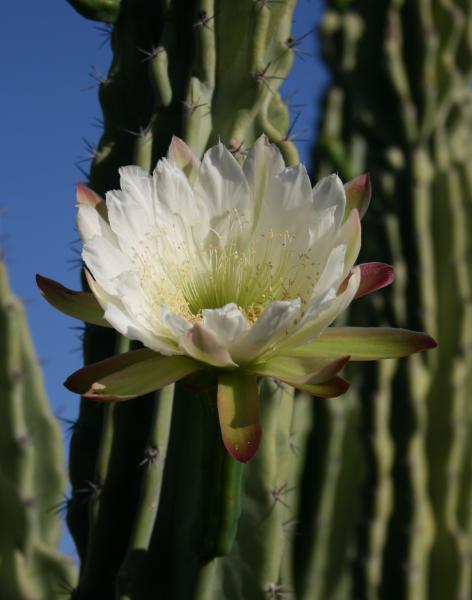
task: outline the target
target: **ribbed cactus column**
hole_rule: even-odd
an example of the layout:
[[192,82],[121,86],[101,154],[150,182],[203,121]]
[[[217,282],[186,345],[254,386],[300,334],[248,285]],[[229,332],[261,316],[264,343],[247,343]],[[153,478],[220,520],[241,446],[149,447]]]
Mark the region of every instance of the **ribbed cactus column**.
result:
[[472,595],[471,568],[470,463],[471,457],[470,395],[472,382],[470,229],[472,211],[470,165],[472,129],[470,79],[472,71],[471,27],[472,17],[470,2],[433,0],[330,2],[321,26],[321,38],[326,58],[334,76],[327,93],[315,157],[318,174],[337,169],[346,179],[365,171],[372,173],[373,204],[364,226],[363,258],[379,257],[396,266],[397,280],[390,292],[357,303],[350,323],[392,324],[428,330],[439,341],[438,353],[399,364],[383,365],[358,372],[358,409],[363,424],[358,435],[368,467],[360,509],[350,522],[351,548],[339,576],[347,572],[353,589],[346,597],[365,598],[451,599],[464,600]]
[[5,263],[0,258],[0,428],[0,597],[11,600],[29,600],[58,599],[72,587],[74,580],[74,570],[70,561],[56,550],[60,534],[60,520],[57,510],[62,501],[65,488],[64,456],[60,429],[50,411],[43,385],[41,371],[32,344],[23,307],[10,290]]
[[[225,454],[218,430],[214,390],[196,393],[180,384],[152,396],[106,408],[83,400],[71,443],[70,468],[73,491],[67,518],[82,559],[81,577],[73,598],[112,598],[142,600],[156,597],[206,600],[278,597],[286,586],[282,557],[289,556],[287,526],[297,508],[291,498],[288,461],[295,455],[290,449],[291,394],[264,382],[261,392],[264,396],[263,428],[269,432],[256,460],[247,467],[241,496],[243,505],[225,509],[229,491],[236,491],[240,475]],[[289,37],[294,0],[284,2],[207,0],[148,0],[113,2],[75,0],[71,3],[85,16],[114,23],[111,39],[114,60],[98,91],[103,112],[104,131],[91,168],[89,186],[99,193],[118,187],[118,167],[134,163],[150,171],[167,150],[173,134],[185,140],[198,155],[220,139],[238,156],[263,132],[279,146],[289,165],[298,161],[296,149],[287,136],[289,114],[277,91],[294,59]],[[88,364],[122,350],[122,342],[109,332],[89,325],[85,331],[84,356]],[[241,533],[232,544],[239,509]]]

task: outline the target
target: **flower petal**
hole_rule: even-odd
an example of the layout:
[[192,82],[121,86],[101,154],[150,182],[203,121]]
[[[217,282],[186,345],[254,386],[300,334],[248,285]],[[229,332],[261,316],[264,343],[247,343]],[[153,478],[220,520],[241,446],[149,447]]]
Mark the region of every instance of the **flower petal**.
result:
[[200,364],[187,357],[179,356],[166,357],[146,349],[140,349],[112,357],[81,369],[72,374],[66,381],[64,385],[70,390],[81,395],[86,398],[99,401],[117,401],[130,399],[154,391],[172,383],[202,368]]
[[346,196],[346,209],[344,217],[345,217],[346,221],[353,209],[357,209],[361,218],[363,217],[369,207],[371,196],[371,184],[369,174],[364,174],[346,183],[344,187]]
[[285,333],[288,327],[299,313],[301,305],[300,299],[295,299],[290,301],[274,301],[268,306],[246,335],[240,339],[236,348],[232,350],[232,354],[235,361],[239,364],[246,364],[253,360],[254,357],[259,356],[270,347],[276,344]]
[[[358,264],[361,274],[361,278],[359,287],[355,296],[356,299],[390,285],[394,280],[395,276],[394,269],[390,265],[378,262]],[[351,274],[348,275],[341,285],[338,290],[338,294],[345,290]]]
[[415,353],[435,348],[437,344],[434,339],[424,333],[397,328],[369,327],[365,328],[359,327],[333,327],[327,329],[314,341],[289,351],[291,356],[306,357],[338,357],[349,354],[351,361],[364,361],[403,357]]
[[76,197],[78,209],[77,216],[77,225],[83,244],[95,236],[102,236],[107,238],[112,244],[117,245],[117,240],[108,223],[108,215],[105,201],[97,194],[85,185],[78,183],[76,187]]
[[346,245],[343,244],[334,248],[330,253],[325,263],[325,266],[317,282],[313,291],[313,295],[320,296],[326,293],[330,288],[337,287],[342,279],[345,268]]
[[93,294],[89,292],[81,292],[73,291],[63,286],[59,283],[53,280],[37,274],[36,281],[41,293],[50,305],[67,315],[80,320],[105,327],[110,327],[109,323],[103,317],[104,311]]
[[142,205],[152,210],[152,179],[148,172],[139,166],[129,165],[120,168],[119,170],[121,190],[134,197],[136,201],[140,201]]
[[87,241],[84,245],[82,253],[82,257],[88,268],[97,282],[107,293],[112,294],[116,293],[117,277],[124,272],[132,270],[132,266],[127,258],[120,249],[113,245],[109,240],[102,237],[96,236]]
[[162,336],[158,335],[133,318],[124,307],[120,307],[113,303],[111,303],[106,306],[104,317],[116,330],[129,339],[139,341],[144,344],[147,348],[164,355],[175,355],[180,354],[176,341],[169,337]]
[[106,222],[107,220],[107,212],[105,200],[98,194],[90,188],[82,183],[76,183],[76,201],[78,206],[89,206],[95,209]]
[[166,306],[161,306],[161,312],[162,318],[165,324],[172,333],[173,336],[177,339],[184,335],[192,328],[192,324],[188,320],[181,316],[176,314],[171,313]]
[[239,462],[247,462],[257,451],[261,437],[259,405],[259,396],[256,376],[244,374],[239,372],[225,373],[219,376],[217,398],[218,412],[223,442],[230,455]]
[[354,209],[348,218],[338,230],[337,234],[334,241],[334,245],[342,244],[342,243],[346,244],[346,249],[344,261],[345,266],[344,271],[343,278],[347,277],[348,274],[352,268],[359,254],[361,246],[361,225],[358,211]]
[[316,211],[322,211],[333,210],[334,224],[337,229],[342,221],[345,212],[346,200],[345,190],[340,179],[336,174],[332,174],[321,179],[313,189],[313,200]]
[[208,208],[193,191],[185,174],[173,163],[166,159],[160,159],[153,173],[153,182],[155,198],[155,214],[156,224],[154,229],[157,230],[158,236],[155,240],[157,254],[161,254],[163,258],[174,260],[185,250],[187,260],[191,256],[197,258],[202,246],[201,240],[207,235],[209,224]]
[[281,154],[277,147],[269,142],[267,136],[261,135],[249,151],[243,166],[243,170],[248,182],[255,208],[255,219],[257,220],[264,197],[270,181],[285,169],[285,164]]
[[210,210],[210,214],[214,216],[224,216],[227,210],[237,210],[240,216],[251,207],[249,188],[241,167],[234,157],[223,144],[219,143],[206,152],[202,161],[194,189],[199,196],[204,199]]
[[205,309],[202,311],[203,321],[205,328],[213,332],[220,344],[228,348],[243,335],[247,332],[249,328],[246,320],[241,311],[235,303],[229,303],[221,308],[213,309]]
[[217,367],[236,367],[237,365],[233,361],[227,349],[219,343],[214,333],[207,329],[201,323],[197,323],[181,337],[179,341],[180,348],[190,356],[204,363]]
[[167,157],[169,161],[173,162],[185,175],[192,184],[195,180],[201,163],[186,143],[175,135],[172,138]]
[[[315,339],[345,310],[352,300],[358,288],[360,279],[360,271],[357,267],[353,271],[348,283],[346,290],[337,296],[331,298],[330,291],[324,297],[314,300],[305,313],[297,330],[279,344],[275,351],[275,354],[288,354],[287,350],[295,348],[311,340]],[[343,352],[342,357],[350,353],[349,348]],[[293,356],[292,350],[288,353]]]
[[131,259],[138,252],[139,253],[140,245],[146,240],[146,236],[151,230],[154,224],[154,211],[141,199],[127,192],[119,190],[115,190],[107,193],[107,203],[110,225],[117,238],[121,250]]
[[305,167],[302,163],[284,169],[275,178],[271,179],[267,195],[268,199],[267,206],[273,210],[280,210],[286,212],[294,208],[298,208],[312,205],[312,195],[311,184]]

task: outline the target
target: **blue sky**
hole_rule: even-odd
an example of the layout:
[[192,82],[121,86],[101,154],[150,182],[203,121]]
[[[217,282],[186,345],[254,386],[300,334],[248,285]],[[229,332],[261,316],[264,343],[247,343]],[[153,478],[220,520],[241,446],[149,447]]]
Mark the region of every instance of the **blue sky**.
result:
[[[96,87],[90,73],[95,69],[105,74],[110,61],[110,52],[95,23],[82,18],[63,0],[43,2],[29,0],[25,2],[9,2],[3,8],[0,29],[0,55],[2,59],[2,84],[0,88],[0,112],[2,185],[0,189],[0,239],[9,269],[13,290],[25,303],[37,351],[43,366],[47,390],[55,415],[74,419],[78,408],[78,398],[63,388],[62,383],[67,374],[81,366],[80,342],[72,320],[53,310],[39,296],[34,281],[35,272],[39,272],[75,289],[79,288],[78,245],[75,231],[74,184],[83,178],[75,164],[87,156],[86,144],[98,142],[100,131],[94,123],[100,116]],[[313,36],[307,36],[299,47],[303,52],[284,85],[282,93],[298,106],[293,112],[301,112],[294,131],[301,138],[313,138],[317,101],[326,83],[327,76],[319,61]],[[294,16],[294,37],[303,36],[312,28],[321,9],[321,0],[300,0]],[[300,141],[298,145],[304,163],[309,160],[310,143]],[[74,551],[66,535],[62,546],[69,554]],[[84,159],[81,165],[87,170],[88,163]]]

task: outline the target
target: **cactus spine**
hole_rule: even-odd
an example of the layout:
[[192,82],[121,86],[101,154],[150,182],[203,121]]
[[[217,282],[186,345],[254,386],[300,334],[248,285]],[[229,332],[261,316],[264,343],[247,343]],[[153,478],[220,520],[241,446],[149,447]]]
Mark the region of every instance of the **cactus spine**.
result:
[[60,429],[50,412],[44,390],[40,368],[33,349],[23,308],[20,302],[10,291],[5,263],[0,260],[0,387],[2,391],[2,400],[0,404],[0,417],[2,432],[0,438],[0,576],[0,596],[13,600],[38,600],[59,598],[74,582],[74,571],[71,563],[56,550],[60,533],[60,524],[56,509],[62,501],[65,485],[64,459]]
[[472,595],[470,559],[470,410],[468,406],[472,371],[470,270],[471,180],[469,172],[472,97],[469,87],[472,64],[470,36],[472,14],[470,2],[447,0],[337,2],[330,1],[320,29],[325,56],[335,75],[325,96],[324,114],[315,155],[318,172],[337,170],[346,178],[368,170],[373,180],[375,204],[366,220],[363,258],[379,256],[395,266],[398,279],[391,293],[357,304],[350,322],[388,323],[426,329],[440,342],[437,356],[415,357],[401,363],[382,364],[359,374],[359,399],[362,403],[362,452],[369,467],[364,480],[364,501],[350,525],[353,544],[351,560],[343,568],[352,584],[352,598],[465,599]]

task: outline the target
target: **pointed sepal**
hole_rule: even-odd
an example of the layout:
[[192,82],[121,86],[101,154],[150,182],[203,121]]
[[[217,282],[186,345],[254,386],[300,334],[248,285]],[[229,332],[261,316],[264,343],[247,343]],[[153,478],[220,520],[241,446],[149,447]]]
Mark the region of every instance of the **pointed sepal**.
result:
[[345,220],[347,220],[353,209],[357,209],[359,213],[361,219],[366,212],[369,206],[371,197],[371,184],[369,174],[363,174],[348,182],[344,186],[346,197]]
[[37,274],[36,280],[39,290],[48,303],[58,310],[67,315],[85,322],[105,327],[111,327],[109,323],[103,318],[104,311],[92,293],[88,292],[80,292],[71,290],[63,286],[59,283],[53,280]]
[[331,359],[307,356],[299,357],[292,356],[292,350],[289,356],[277,356],[261,364],[250,367],[261,376],[268,376],[286,383],[295,388],[319,397],[329,398],[341,395],[349,388],[349,383],[337,375],[349,360],[350,356],[342,356]]
[[[393,268],[388,264],[377,262],[370,262],[357,265],[360,270],[360,284],[355,296],[354,299],[356,299],[383,288],[391,284],[394,280],[395,276]],[[346,288],[351,275],[351,272],[342,283],[338,290],[338,294],[343,292]]]
[[342,357],[349,353],[351,361],[366,361],[393,358],[401,358],[419,352],[434,349],[437,345],[436,341],[427,334],[398,328],[372,327],[329,327],[314,341],[291,350],[289,355],[300,357]]
[[202,365],[190,358],[180,355],[164,356],[145,348],[117,355],[104,360],[82,368],[71,375],[64,383],[65,387],[71,391],[80,394],[85,398],[101,402],[128,400],[157,390],[183,378],[192,373],[201,369]]
[[257,450],[261,439],[261,433],[259,403],[259,394],[256,376],[251,374],[246,374],[238,371],[224,373],[218,377],[217,403],[220,426],[224,445],[231,456],[239,462],[246,462],[252,458]]
[[345,393],[349,389],[350,385],[346,380],[339,376],[336,376],[328,380],[318,384],[301,383],[296,381],[292,382],[288,380],[282,380],[286,383],[301,391],[303,391],[317,397],[324,398],[332,398],[337,397]]

